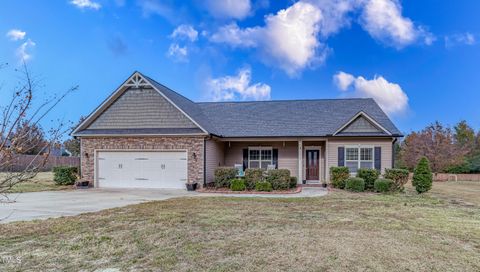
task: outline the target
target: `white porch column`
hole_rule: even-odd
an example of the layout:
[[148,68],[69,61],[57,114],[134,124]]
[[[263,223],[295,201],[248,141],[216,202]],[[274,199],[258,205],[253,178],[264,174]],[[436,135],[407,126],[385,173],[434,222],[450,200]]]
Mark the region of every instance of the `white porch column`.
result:
[[302,184],[303,182],[303,145],[302,147],[303,143],[302,140],[298,140],[298,178],[297,182],[298,184]]

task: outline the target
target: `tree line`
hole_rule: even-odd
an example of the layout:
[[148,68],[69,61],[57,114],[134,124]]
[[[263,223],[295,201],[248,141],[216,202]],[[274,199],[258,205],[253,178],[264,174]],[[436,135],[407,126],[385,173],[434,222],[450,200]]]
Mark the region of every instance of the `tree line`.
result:
[[432,171],[436,173],[444,172],[449,173],[480,173],[480,130],[476,132],[465,120],[458,122],[453,128],[444,125],[437,121],[421,130],[416,132],[412,132],[405,137],[403,141],[395,145],[395,167],[408,169],[413,171],[420,158],[425,157],[429,160]]

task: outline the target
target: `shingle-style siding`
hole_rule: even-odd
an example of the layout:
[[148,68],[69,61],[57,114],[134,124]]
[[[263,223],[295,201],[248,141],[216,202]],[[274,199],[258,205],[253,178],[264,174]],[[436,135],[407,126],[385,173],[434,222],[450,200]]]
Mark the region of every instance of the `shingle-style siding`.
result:
[[[353,139],[339,139],[329,138],[327,143],[328,147],[327,162],[327,170],[328,172],[331,166],[338,166],[338,147],[352,145],[366,145],[376,147],[381,147],[381,171],[383,175],[385,168],[391,168],[392,164],[392,138],[376,139],[363,139],[359,138]],[[327,173],[327,176],[329,180],[329,173]]]
[[184,136],[182,137],[94,137],[81,137],[81,170],[82,178],[91,182],[94,182],[95,152],[97,150],[151,150],[187,150],[188,156],[188,181],[198,181],[199,186],[203,186],[204,172],[203,154],[204,150],[204,138],[200,136]]
[[383,132],[375,126],[365,118],[361,116],[359,116],[359,117],[341,131],[342,132],[352,133],[373,132]]
[[130,88],[102,113],[87,129],[129,129],[152,128],[196,128],[197,126],[187,117],[173,105],[160,95],[157,91],[152,88]]
[[206,164],[205,162],[206,170],[206,182],[214,182],[214,173],[215,169],[221,166],[225,165],[225,155],[224,157],[225,146],[225,142],[216,141],[211,139],[206,141]]
[[248,147],[269,146],[273,148],[278,149],[278,168],[282,169],[286,169],[290,170],[291,175],[297,177],[298,175],[298,162],[297,158],[298,150],[298,144],[295,140],[295,142],[285,142],[285,146],[283,146],[283,142],[231,142],[230,145],[226,142],[225,151],[225,166],[232,167],[236,164],[243,164],[243,149]]

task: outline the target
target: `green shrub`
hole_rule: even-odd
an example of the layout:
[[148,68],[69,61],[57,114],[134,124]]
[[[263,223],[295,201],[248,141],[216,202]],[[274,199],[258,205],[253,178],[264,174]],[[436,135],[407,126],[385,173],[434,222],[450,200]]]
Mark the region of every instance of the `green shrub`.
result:
[[245,181],[246,187],[248,190],[252,190],[255,188],[255,184],[258,182],[260,182],[264,181],[264,170],[262,169],[246,169],[245,174]]
[[268,182],[257,182],[255,185],[255,190],[258,191],[264,191],[269,192],[273,190],[272,187],[272,185]]
[[379,192],[383,193],[393,191],[394,181],[390,179],[380,178],[374,181],[374,188],[375,192]]
[[365,189],[365,181],[361,178],[355,177],[351,177],[346,180],[345,187],[346,190],[354,192],[363,192]]
[[403,191],[404,187],[404,186],[408,181],[409,175],[409,171],[406,169],[385,169],[385,171],[384,178],[392,180],[393,182],[391,190],[394,191]]
[[336,188],[344,189],[345,187],[346,180],[350,177],[350,175],[348,167],[331,167],[330,170],[330,178],[332,186]]
[[230,181],[230,189],[233,191],[242,191],[246,190],[246,186],[244,180],[242,179],[234,179]]
[[291,177],[290,178],[290,188],[296,188],[297,186],[297,177],[293,176]]
[[237,173],[237,169],[232,167],[220,167],[216,169],[215,170],[214,175],[214,179],[215,187],[218,188],[229,188],[230,186],[230,181],[236,177]]
[[422,157],[418,163],[414,171],[412,183],[418,193],[422,193],[426,192],[430,190],[432,186],[433,176],[430,167],[428,159],[426,157]]
[[290,188],[290,171],[287,169],[273,169],[275,170],[271,170],[267,171],[267,175],[266,180],[268,182],[272,185],[273,190],[286,190]]
[[54,181],[57,185],[73,185],[77,179],[78,169],[78,167],[64,166],[53,167],[54,179],[53,177]]
[[364,179],[365,183],[365,190],[373,190],[374,188],[374,181],[378,179],[380,174],[378,170],[374,169],[360,168],[357,172],[357,177]]

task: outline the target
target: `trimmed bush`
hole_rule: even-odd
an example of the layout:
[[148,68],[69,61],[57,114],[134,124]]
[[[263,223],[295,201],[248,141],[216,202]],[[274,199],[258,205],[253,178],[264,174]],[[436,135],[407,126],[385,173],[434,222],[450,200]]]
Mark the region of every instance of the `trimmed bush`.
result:
[[357,177],[364,179],[365,183],[365,190],[373,190],[374,188],[374,182],[379,178],[380,174],[378,170],[374,169],[360,168],[357,172]]
[[403,191],[404,187],[404,186],[408,181],[409,175],[409,171],[406,169],[385,169],[385,171],[384,178],[393,180],[393,184],[391,190],[394,191]]
[[393,191],[394,183],[394,181],[390,179],[381,178],[374,181],[374,188],[375,192],[378,192],[383,193]]
[[237,169],[232,167],[220,167],[216,169],[215,170],[214,175],[214,179],[215,187],[218,188],[229,188],[230,186],[230,181],[236,177],[237,173]]
[[363,192],[365,189],[365,181],[361,178],[355,177],[351,177],[346,180],[345,187],[346,190],[354,192]]
[[64,166],[53,167],[54,179],[53,177],[55,184],[60,185],[73,185],[77,179],[78,169],[78,167]]
[[330,170],[330,178],[332,186],[336,188],[342,189],[346,188],[345,187],[346,180],[350,177],[350,175],[348,167],[331,167]]
[[297,186],[297,177],[292,176],[291,178],[290,176],[290,188],[296,188]]
[[245,184],[247,189],[249,190],[253,190],[255,187],[257,182],[261,182],[265,179],[263,174],[265,170],[261,169],[246,169],[245,174]]
[[273,169],[275,170],[271,170],[267,171],[267,175],[266,180],[268,182],[272,185],[273,190],[286,190],[290,188],[290,171],[287,169]]
[[433,177],[429,163],[428,159],[426,157],[422,157],[418,163],[414,171],[412,183],[416,190],[419,194],[426,192],[430,190],[432,186]]
[[255,190],[258,191],[263,191],[270,192],[274,189],[272,189],[272,185],[268,182],[257,182],[255,185]]
[[242,191],[246,190],[246,186],[244,180],[242,179],[234,179],[230,181],[230,189],[233,191]]

